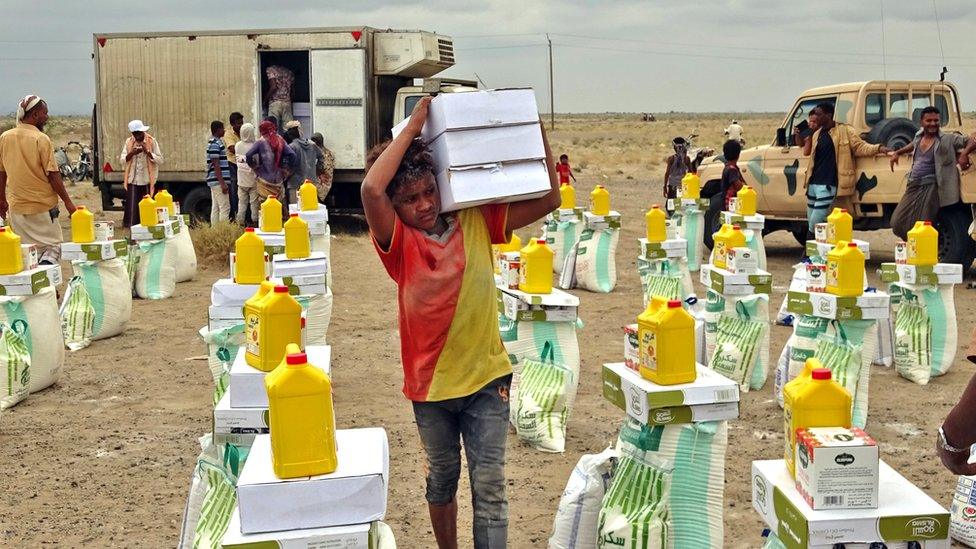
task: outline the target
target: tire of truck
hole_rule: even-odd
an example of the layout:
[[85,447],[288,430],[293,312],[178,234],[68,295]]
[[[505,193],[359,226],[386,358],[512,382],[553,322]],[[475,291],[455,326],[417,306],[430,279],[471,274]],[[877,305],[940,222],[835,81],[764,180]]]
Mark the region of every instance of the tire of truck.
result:
[[871,143],[884,145],[893,150],[896,150],[912,142],[919,128],[920,127],[911,120],[906,118],[886,118],[875,124],[868,134],[866,140]]
[[714,244],[712,236],[720,227],[720,217],[724,202],[723,197],[720,193],[716,193],[710,199],[709,206],[704,217],[704,244],[711,250]]
[[199,186],[187,193],[181,204],[181,212],[190,214],[193,220],[209,222],[212,202],[210,188],[205,186]]
[[808,226],[806,222],[794,224],[789,230],[796,240],[801,246],[805,246],[807,241],[809,240]]
[[940,212],[936,227],[939,233],[939,260],[943,263],[958,263],[963,265],[964,271],[968,271],[976,257],[976,243],[972,239],[969,233],[969,228],[972,221],[972,214],[966,206],[956,205]]

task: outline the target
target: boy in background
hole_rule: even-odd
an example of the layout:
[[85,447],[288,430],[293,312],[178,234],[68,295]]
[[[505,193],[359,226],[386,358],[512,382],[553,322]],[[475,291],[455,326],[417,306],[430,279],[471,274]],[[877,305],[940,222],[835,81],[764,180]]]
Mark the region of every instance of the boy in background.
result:
[[225,130],[223,122],[216,120],[211,122],[211,136],[207,144],[206,154],[207,162],[207,184],[211,191],[212,203],[210,221],[212,226],[221,221],[230,221],[230,202],[229,198],[230,182],[230,172],[226,148],[223,141]]
[[576,183],[576,179],[569,162],[568,155],[562,153],[559,158],[559,162],[556,166],[556,170],[558,174],[560,185],[565,184],[569,184],[571,178],[574,185]]
[[745,182],[741,172],[737,165],[741,153],[742,147],[738,141],[729,139],[723,146],[723,155],[725,159],[725,166],[722,173],[721,180],[721,192],[724,199],[724,207],[727,212],[731,199],[735,197],[737,192],[742,188]]
[[435,538],[440,549],[457,548],[457,486],[461,468],[460,452],[462,439],[468,463],[474,513],[473,528],[474,548],[506,547],[509,511],[505,491],[505,447],[509,416],[508,392],[511,380],[511,366],[499,334],[491,249],[492,244],[506,243],[513,230],[534,223],[558,207],[561,201],[552,156],[543,130],[551,190],[542,198],[509,204],[492,204],[443,214],[431,156],[418,137],[426,119],[431,98],[425,97],[417,104],[404,131],[391,141],[377,146],[369,154],[361,195],[373,243],[388,274],[397,283],[402,366],[404,371],[403,393],[412,403],[420,437],[427,456],[426,498]]

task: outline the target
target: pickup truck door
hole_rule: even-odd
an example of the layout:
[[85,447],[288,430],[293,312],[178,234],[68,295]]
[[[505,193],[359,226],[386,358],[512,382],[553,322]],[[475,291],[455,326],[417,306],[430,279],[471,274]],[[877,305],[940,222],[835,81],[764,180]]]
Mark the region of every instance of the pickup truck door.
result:
[[361,170],[364,166],[367,142],[366,123],[366,66],[365,49],[349,49],[311,50],[312,130],[323,134],[325,146],[335,154],[335,169]]
[[762,170],[766,183],[761,186],[761,199],[760,210],[771,215],[793,218],[797,217],[806,218],[806,198],[803,186],[805,180],[809,158],[803,156],[801,146],[780,147],[774,144],[765,150],[762,165]]

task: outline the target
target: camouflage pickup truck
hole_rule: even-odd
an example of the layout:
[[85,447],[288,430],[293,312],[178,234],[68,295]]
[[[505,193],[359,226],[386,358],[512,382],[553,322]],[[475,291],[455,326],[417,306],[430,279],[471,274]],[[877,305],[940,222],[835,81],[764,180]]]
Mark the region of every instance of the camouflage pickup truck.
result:
[[[828,102],[835,104],[835,120],[853,126],[866,141],[897,149],[909,143],[918,129],[922,109],[933,104],[941,111],[943,132],[962,132],[962,117],[956,87],[949,82],[925,81],[869,81],[809,89],[799,97],[768,144],[743,150],[738,163],[747,183],[757,189],[759,211],[766,216],[766,232],[788,230],[802,243],[807,239],[806,200],[803,184],[809,163],[793,136],[794,127],[806,120],[811,110],[819,103]],[[911,161],[902,161],[891,171],[887,156],[856,158],[857,181],[853,214],[857,230],[888,229],[891,215],[905,190]],[[943,209],[936,224],[940,234],[940,257],[943,262],[962,263],[968,267],[976,256],[976,243],[970,238],[969,227],[973,220],[972,204],[976,203],[976,170],[970,169],[962,174],[962,203]],[[718,217],[721,207],[719,188],[724,159],[721,154],[704,160],[698,170],[703,183],[702,196],[712,199],[706,218],[706,245],[711,246],[711,235],[718,227]]]

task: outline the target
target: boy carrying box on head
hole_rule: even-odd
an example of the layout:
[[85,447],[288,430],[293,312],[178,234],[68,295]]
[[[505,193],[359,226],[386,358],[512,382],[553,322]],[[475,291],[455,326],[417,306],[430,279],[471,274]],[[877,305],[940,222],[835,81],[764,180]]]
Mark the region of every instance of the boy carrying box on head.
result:
[[475,548],[506,547],[508,520],[504,465],[509,415],[508,391],[511,379],[511,366],[499,334],[491,246],[507,242],[513,230],[534,223],[558,207],[560,199],[552,155],[543,130],[551,190],[545,197],[509,204],[493,204],[442,214],[431,156],[418,138],[427,116],[431,97],[420,100],[405,129],[394,139],[371,150],[361,194],[372,239],[385,268],[398,287],[399,319],[405,396],[412,401],[422,445],[427,453],[427,500],[434,534],[439,548],[457,548],[457,485],[461,468],[460,450],[463,439],[469,470],[474,511],[473,531]]

